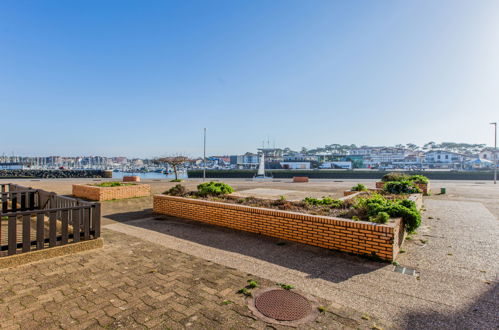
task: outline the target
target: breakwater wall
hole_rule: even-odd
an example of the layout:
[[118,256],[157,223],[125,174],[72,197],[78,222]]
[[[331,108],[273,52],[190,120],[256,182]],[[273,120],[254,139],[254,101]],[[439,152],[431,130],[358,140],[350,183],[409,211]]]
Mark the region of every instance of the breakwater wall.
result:
[[0,179],[5,178],[100,178],[104,177],[104,171],[100,170],[31,170],[0,170]]
[[[353,171],[349,170],[269,170],[265,173],[277,179],[282,178],[291,178],[295,176],[306,176],[312,179],[381,179],[382,176],[390,172],[370,170],[369,171],[357,170]],[[410,175],[414,175],[418,174],[426,176],[431,180],[493,180],[493,171],[411,171],[406,173]],[[206,170],[206,178],[253,178],[256,174],[256,170]],[[188,178],[203,178],[203,170],[193,170],[188,172]]]

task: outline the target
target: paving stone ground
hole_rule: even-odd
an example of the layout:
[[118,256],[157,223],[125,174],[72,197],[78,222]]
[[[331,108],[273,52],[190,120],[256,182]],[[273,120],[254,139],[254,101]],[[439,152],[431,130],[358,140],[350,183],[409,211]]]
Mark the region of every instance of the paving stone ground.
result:
[[[405,251],[397,259],[402,266],[414,268],[420,276],[408,276],[393,271],[394,265],[378,263],[336,252],[288,242],[282,245],[274,239],[178,219],[154,215],[151,211],[151,197],[103,203],[105,248],[0,271],[0,327],[9,329],[72,328],[140,328],[181,329],[186,328],[211,329],[280,328],[257,319],[250,312],[243,297],[235,293],[252,277],[264,287],[273,287],[277,281],[294,284],[299,290],[318,297],[329,312],[320,315],[317,320],[300,328],[340,329],[381,327],[401,329],[499,329],[499,206],[499,188],[489,183],[477,182],[436,181],[431,183],[435,191],[446,186],[448,194],[426,197],[422,228],[402,245]],[[311,191],[319,196],[341,191],[356,184],[357,180],[340,182],[325,180],[298,185],[286,181],[260,185],[242,180],[233,180],[236,190],[263,188]],[[42,180],[31,185],[68,194],[71,181],[57,180]],[[152,183],[154,192],[162,192],[174,183]],[[375,181],[358,180],[371,187]],[[187,185],[195,186],[198,182],[189,181]],[[231,300],[231,304],[221,304],[225,300]]]
[[[248,309],[245,298],[235,292],[245,286],[250,278],[256,280],[261,287],[277,287],[275,283],[249,274],[114,231],[104,229],[105,248],[52,259],[10,269],[0,270],[0,316],[2,329],[65,329],[124,328],[181,329],[185,328],[202,329],[237,329],[253,328],[257,329],[286,328],[279,325],[270,325],[256,318]],[[299,328],[332,329],[369,328],[382,323],[355,311],[336,306],[326,300],[319,300],[327,311],[320,314],[316,320]]]

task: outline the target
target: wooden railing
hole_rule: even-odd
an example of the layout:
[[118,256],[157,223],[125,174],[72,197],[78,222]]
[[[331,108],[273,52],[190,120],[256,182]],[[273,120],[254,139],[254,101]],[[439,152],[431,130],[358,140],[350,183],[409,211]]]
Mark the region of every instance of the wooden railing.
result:
[[34,189],[12,184],[1,184],[0,190],[2,205],[0,215],[0,256],[9,255],[74,243],[84,240],[94,239],[100,237],[101,216],[100,211],[100,203],[88,202],[73,198],[59,195],[39,189]]

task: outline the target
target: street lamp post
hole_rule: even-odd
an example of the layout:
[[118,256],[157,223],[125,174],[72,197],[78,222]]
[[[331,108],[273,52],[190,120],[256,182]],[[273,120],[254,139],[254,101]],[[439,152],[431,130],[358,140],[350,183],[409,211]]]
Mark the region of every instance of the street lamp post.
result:
[[497,180],[497,141],[497,122],[494,122],[489,124],[494,125],[495,134],[494,145],[494,153],[493,151],[494,157],[494,184],[496,184]]
[[204,128],[204,143],[203,160],[203,181],[205,181],[206,175],[206,128]]

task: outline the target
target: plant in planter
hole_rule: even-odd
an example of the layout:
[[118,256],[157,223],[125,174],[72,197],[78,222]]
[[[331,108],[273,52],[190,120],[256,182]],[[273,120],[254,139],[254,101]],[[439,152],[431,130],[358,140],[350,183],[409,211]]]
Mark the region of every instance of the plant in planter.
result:
[[410,177],[404,173],[400,172],[391,172],[386,174],[381,178],[382,183],[383,182],[385,182],[398,181],[406,180]]
[[316,206],[320,205],[323,206],[329,206],[333,208],[340,207],[343,203],[343,201],[335,199],[333,199],[329,197],[323,197],[322,199],[318,199],[310,197],[306,197],[303,201],[307,204],[309,205]]
[[420,193],[421,191],[414,183],[414,182],[407,180],[402,180],[400,181],[393,181],[385,183],[385,184],[383,188],[384,191],[393,194],[405,194]]
[[102,187],[113,187],[126,186],[135,185],[132,183],[114,182],[102,182],[104,183],[96,184],[95,185],[95,186]]
[[411,176],[407,179],[415,183],[423,184],[427,184],[429,183],[429,179],[426,177],[422,175],[415,175]]
[[367,191],[367,189],[365,185],[359,183],[355,186],[350,189],[353,191]]
[[416,203],[407,199],[398,200],[400,199],[390,200],[378,194],[375,194],[367,198],[359,198],[354,206],[357,209],[369,219],[373,219],[370,217],[375,217],[376,221],[380,212],[386,212],[391,217],[402,217],[405,224],[405,230],[410,233],[415,231],[421,225],[421,215],[417,208]]
[[[410,176],[406,174],[398,172],[393,172],[387,174],[383,176],[380,182],[376,182],[376,188],[383,189],[388,184],[386,183],[395,182],[409,182],[416,186],[425,194],[429,194],[429,179],[422,175],[414,175]],[[395,186],[389,189],[396,189]],[[403,185],[397,185],[399,188]]]
[[220,196],[229,194],[233,192],[234,191],[232,187],[231,186],[224,183],[218,182],[210,182],[208,183],[203,183],[197,186],[198,192],[197,190],[197,195],[202,196]]
[[180,184],[178,184],[176,185],[165,192],[163,193],[165,194],[173,196],[185,196],[188,192],[186,188]]

